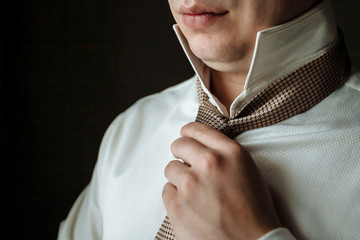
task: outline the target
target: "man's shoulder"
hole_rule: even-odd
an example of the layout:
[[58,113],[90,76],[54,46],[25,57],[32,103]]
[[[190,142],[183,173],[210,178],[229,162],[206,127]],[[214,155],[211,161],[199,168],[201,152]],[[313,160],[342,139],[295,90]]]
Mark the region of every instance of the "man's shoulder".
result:
[[195,106],[197,106],[198,99],[196,89],[196,83],[195,76],[174,86],[172,86],[160,92],[149,95],[138,100],[126,110],[118,115],[110,125],[107,132],[119,131],[126,132],[130,129],[138,129],[142,128],[142,131],[137,131],[137,134],[144,132],[144,128],[149,129],[148,125],[154,130],[163,121],[171,116],[177,116],[180,118],[184,116],[184,113],[180,109],[190,109]]
[[123,113],[141,108],[146,107],[150,105],[156,104],[158,106],[157,109],[161,107],[168,107],[172,108],[175,105],[179,103],[179,101],[186,100],[189,96],[189,93],[192,97],[191,91],[196,92],[195,76],[173,86],[167,88],[161,91],[144,97],[138,100]]
[[138,100],[131,106],[125,111],[118,116],[118,118],[124,117],[128,118],[133,117],[137,118],[143,116],[147,116],[148,118],[151,116],[162,116],[166,115],[170,111],[185,102],[193,101],[197,97],[196,88],[196,84],[195,77],[186,80],[173,86],[167,88],[161,91],[144,97]]
[[124,112],[118,115],[108,128],[103,138],[99,154],[99,159],[104,159],[100,161],[110,161],[108,164],[115,159],[123,159],[123,154],[131,155],[131,152],[136,151],[138,146],[147,146],[149,143],[149,139],[159,138],[160,139],[166,139],[170,136],[178,136],[181,127],[188,122],[193,121],[195,118],[198,105],[198,99],[196,89],[196,82],[193,77],[181,83],[154,94],[142,98],[136,102]]

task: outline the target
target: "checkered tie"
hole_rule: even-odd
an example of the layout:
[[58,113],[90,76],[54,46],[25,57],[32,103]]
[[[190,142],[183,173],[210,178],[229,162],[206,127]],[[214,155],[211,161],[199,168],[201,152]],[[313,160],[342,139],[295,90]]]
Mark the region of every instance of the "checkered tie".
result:
[[[203,90],[198,79],[197,89],[200,102],[196,121],[202,123],[209,125],[232,138],[247,130],[263,127],[278,123],[307,110],[318,103],[344,84],[351,69],[351,63],[346,50],[342,34],[339,30],[339,40],[325,53],[314,60],[276,81],[266,88],[252,99],[241,109],[235,114],[229,118],[222,115],[215,106],[210,103],[208,95]],[[174,240],[175,236],[167,215],[157,234],[155,239],[160,240]]]

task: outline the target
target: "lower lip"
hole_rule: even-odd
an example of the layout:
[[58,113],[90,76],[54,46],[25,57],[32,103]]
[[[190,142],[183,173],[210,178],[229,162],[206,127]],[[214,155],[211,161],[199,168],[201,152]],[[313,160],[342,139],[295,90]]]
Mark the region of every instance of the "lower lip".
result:
[[197,29],[205,28],[210,26],[214,24],[216,22],[224,18],[227,13],[227,12],[222,14],[200,13],[202,14],[182,14],[182,20],[184,24],[190,28]]

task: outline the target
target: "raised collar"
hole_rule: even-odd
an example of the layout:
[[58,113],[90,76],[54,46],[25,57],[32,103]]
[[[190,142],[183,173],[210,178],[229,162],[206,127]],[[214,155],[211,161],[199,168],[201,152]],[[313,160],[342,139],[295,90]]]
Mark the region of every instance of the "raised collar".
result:
[[197,76],[201,81],[204,91],[209,95],[210,101],[213,104],[226,116],[231,116],[237,112],[253,97],[276,80],[310,61],[321,52],[337,40],[337,27],[330,0],[324,0],[316,6],[300,16],[286,23],[267,29],[258,32],[251,64],[245,84],[244,91],[235,99],[230,108],[230,113],[228,113],[224,105],[214,96],[209,92],[210,80],[210,69],[198,58],[191,51],[187,41],[180,29],[176,24],[173,27],[180,42]]

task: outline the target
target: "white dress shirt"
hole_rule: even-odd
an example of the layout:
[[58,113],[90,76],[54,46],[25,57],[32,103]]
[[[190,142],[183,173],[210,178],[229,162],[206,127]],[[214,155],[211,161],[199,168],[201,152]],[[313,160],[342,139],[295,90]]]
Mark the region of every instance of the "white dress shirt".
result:
[[[195,77],[159,93],[143,98],[115,119],[106,132],[101,145],[98,159],[91,182],[83,191],[74,204],[66,220],[61,223],[58,239],[124,239],[128,240],[153,239],[166,214],[161,197],[162,189],[167,181],[163,173],[165,166],[174,158],[170,150],[171,143],[179,137],[181,127],[195,119],[199,103],[196,88],[196,78],[200,78],[211,101],[226,116],[232,115],[256,94],[277,79],[313,59],[324,51],[337,40],[337,29],[330,1],[324,1],[298,18],[279,26],[258,32],[254,54],[244,90],[231,105],[230,112],[209,92],[209,69],[197,58],[189,50],[186,40],[175,25],[175,29],[185,51],[196,73]],[[235,139],[249,151],[264,177],[270,189],[279,216],[284,227],[272,231],[261,238],[262,240],[279,239],[323,239],[360,239],[360,76],[354,68],[346,84],[308,111],[274,125],[244,132]]]

